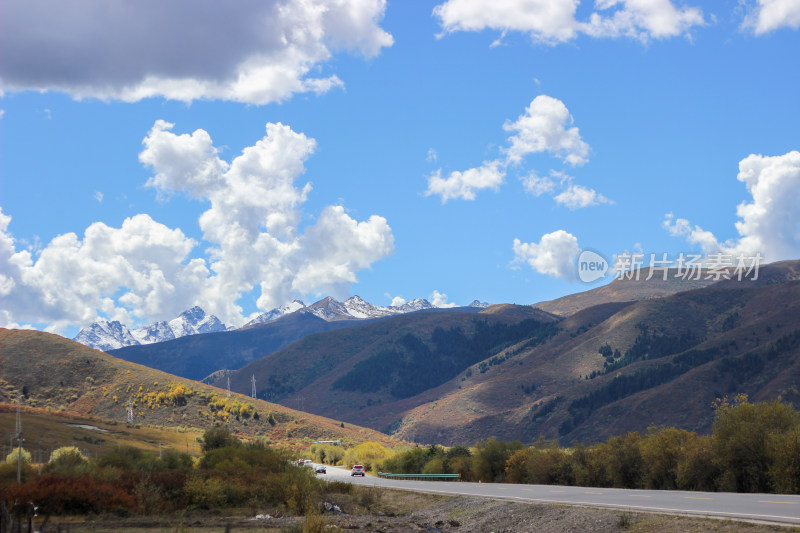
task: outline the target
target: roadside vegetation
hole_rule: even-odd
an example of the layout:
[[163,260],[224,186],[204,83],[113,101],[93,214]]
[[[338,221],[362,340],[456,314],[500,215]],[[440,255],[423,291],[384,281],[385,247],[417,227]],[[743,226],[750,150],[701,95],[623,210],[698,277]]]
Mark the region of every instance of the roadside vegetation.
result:
[[472,481],[547,484],[668,490],[672,489],[706,491],[800,493],[800,413],[789,404],[780,401],[752,403],[743,395],[730,400],[724,399],[716,401],[712,435],[705,436],[673,427],[653,427],[645,434],[634,432],[612,437],[601,443],[561,448],[556,441],[540,439],[528,447],[519,441],[505,442],[490,438],[470,448],[459,446],[448,448],[437,446],[407,448],[390,451],[371,442],[349,449],[341,458],[335,450],[323,447],[313,448],[317,461],[331,459],[346,463],[359,462],[376,472],[433,474],[437,473],[460,474],[462,480]]

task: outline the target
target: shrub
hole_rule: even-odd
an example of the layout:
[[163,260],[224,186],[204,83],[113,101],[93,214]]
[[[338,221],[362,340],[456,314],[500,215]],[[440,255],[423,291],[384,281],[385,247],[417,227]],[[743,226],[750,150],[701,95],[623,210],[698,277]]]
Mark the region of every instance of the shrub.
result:
[[39,505],[42,514],[62,515],[67,514],[80,514],[127,511],[134,509],[135,503],[133,496],[110,483],[104,482],[85,475],[77,478],[63,476],[55,474],[48,474],[36,478],[28,483],[13,486],[8,489],[6,495],[9,500],[32,501]]
[[31,464],[31,454],[26,450],[22,448],[18,447],[13,449],[11,453],[6,456],[6,463],[17,465],[19,460],[19,455],[21,454],[22,463],[27,464]]
[[83,455],[77,447],[72,446],[56,448],[52,453],[49,461],[45,468],[45,472],[51,473],[55,473],[67,476],[80,477],[78,476],[89,474],[93,469],[87,458]]
[[230,432],[227,428],[221,427],[216,427],[208,430],[203,434],[201,445],[204,452],[208,452],[215,449],[230,446],[240,445],[241,441]]

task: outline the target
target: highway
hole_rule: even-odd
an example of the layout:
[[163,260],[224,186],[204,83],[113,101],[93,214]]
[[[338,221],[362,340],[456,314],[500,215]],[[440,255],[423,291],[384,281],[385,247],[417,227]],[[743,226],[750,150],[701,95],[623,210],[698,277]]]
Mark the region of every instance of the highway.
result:
[[384,479],[369,475],[363,478],[350,476],[350,471],[343,468],[328,466],[325,478],[329,480],[347,481],[360,485],[454,495],[474,496],[523,502],[549,503],[621,509],[625,510],[702,516],[800,525],[800,495],[717,493],[674,491],[660,491],[537,485],[424,481],[405,481]]

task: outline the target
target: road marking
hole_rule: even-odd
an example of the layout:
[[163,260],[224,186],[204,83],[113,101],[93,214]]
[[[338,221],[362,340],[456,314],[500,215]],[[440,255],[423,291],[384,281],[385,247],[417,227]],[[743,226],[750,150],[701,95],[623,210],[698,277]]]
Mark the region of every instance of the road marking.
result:
[[522,488],[523,491],[534,491],[534,489],[526,488]]
[[713,498],[707,497],[684,497],[687,499],[708,500],[713,500]]
[[585,491],[584,494],[601,495],[604,493],[602,492],[593,492]]
[[564,493],[567,491],[559,490],[552,490],[549,492],[554,493]]
[[497,490],[508,490],[508,488],[502,487],[496,487]]
[[798,502],[778,501],[758,501],[758,503],[764,503],[779,504],[783,504],[796,505],[799,503]]

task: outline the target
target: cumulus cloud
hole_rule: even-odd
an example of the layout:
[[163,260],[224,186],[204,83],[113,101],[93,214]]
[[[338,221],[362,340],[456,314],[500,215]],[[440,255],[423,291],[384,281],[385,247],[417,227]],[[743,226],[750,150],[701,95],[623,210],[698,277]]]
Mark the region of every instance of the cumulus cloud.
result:
[[144,140],[140,160],[155,172],[146,184],[164,195],[183,193],[209,202],[210,206],[198,219],[204,240],[211,244],[203,257],[191,257],[198,244],[179,229],[171,229],[143,214],[126,219],[119,229],[98,222],[88,227],[82,239],[71,233],[56,237],[35,257],[27,250],[19,251],[8,227],[11,219],[0,211],[0,261],[4,266],[0,279],[0,291],[6,312],[5,322],[48,322],[58,326],[89,323],[99,314],[131,324],[138,319],[165,319],[197,304],[233,326],[245,321],[237,299],[260,286],[259,307],[266,310],[309,293],[341,293],[357,280],[357,272],[394,252],[393,235],[385,218],[373,214],[367,221],[355,221],[342,206],[328,206],[301,233],[299,226],[302,205],[312,188],[309,182],[298,186],[294,182],[305,172],[304,161],[314,152],[315,141],[281,124],[267,124],[265,136],[230,162],[220,160],[208,133],[200,129],[189,135],[172,133],[173,124],[158,120]]
[[393,43],[393,37],[379,26],[386,8],[385,0],[234,0],[223,4],[212,0],[141,1],[109,0],[99,3],[92,0],[77,0],[67,3],[54,0],[7,0],[0,23],[0,47],[5,51],[0,71],[4,91],[53,90],[66,92],[77,98],[94,98],[133,101],[159,96],[174,100],[219,99],[258,104],[282,101],[296,93],[311,92],[322,93],[343,83],[336,75],[311,76],[340,49],[371,57]]
[[570,184],[564,191],[554,197],[555,201],[559,204],[564,206],[572,210],[603,204],[609,204],[613,202],[603,195],[593,189],[576,184]]
[[400,307],[403,305],[407,303],[406,299],[400,296],[396,296],[391,299],[391,304],[389,304],[393,307]]
[[589,145],[582,140],[577,127],[569,127],[573,122],[573,118],[562,101],[546,95],[539,95],[528,106],[525,113],[514,122],[506,122],[503,127],[507,131],[516,132],[507,139],[511,146],[505,149],[508,162],[518,163],[529,154],[547,151],[573,166],[585,164],[588,160]]
[[539,242],[525,243],[515,238],[513,242],[514,261],[527,264],[536,271],[540,273],[564,279],[571,280],[575,278],[575,261],[580,251],[577,238],[564,230],[557,231],[543,235]]
[[760,35],[774,31],[778,29],[786,27],[796,29],[800,28],[800,3],[796,0],[757,0],[756,5],[752,7],[742,24],[743,29],[752,31],[756,35]]
[[[171,229],[154,221],[147,215],[141,214],[124,220],[120,228],[112,228],[100,222],[89,225],[81,239],[74,233],[63,234],[53,239],[35,258],[28,250],[17,251],[15,241],[8,229],[11,218],[0,213],[0,259],[4,266],[0,281],[0,287],[8,320],[51,323],[58,327],[68,324],[81,324],[94,320],[100,308],[112,319],[129,320],[131,315],[151,315],[182,311],[175,303],[190,301],[208,273],[202,260],[187,258],[196,243],[177,229]],[[124,305],[118,305],[113,300],[115,294]]]
[[[439,169],[428,177],[428,187],[424,195],[440,195],[443,204],[452,199],[474,200],[478,191],[485,189],[497,190],[504,182],[508,167],[520,168],[528,154],[547,153],[572,166],[579,166],[588,162],[590,147],[581,137],[579,130],[573,123],[573,118],[562,100],[545,95],[538,95],[527,107],[524,114],[518,117],[515,122],[506,121],[502,128],[512,133],[507,139],[508,146],[501,149],[505,157],[484,163],[480,166],[463,171],[454,171],[444,178]],[[533,171],[521,179],[524,189],[536,196],[555,190],[555,183],[552,179],[540,177]],[[595,197],[589,206],[608,200],[595,192]],[[579,189],[572,197],[584,191]],[[550,171],[554,175],[561,175],[556,171]],[[578,205],[571,201],[569,205]]]
[[429,297],[430,302],[433,307],[440,308],[449,308],[458,307],[458,304],[454,303],[448,301],[448,294],[440,293],[438,290],[434,290]]
[[737,207],[738,221],[734,224],[739,237],[721,242],[713,233],[690,223],[687,219],[677,218],[671,213],[666,215],[663,226],[671,235],[683,237],[690,243],[699,245],[705,253],[718,252],[753,255],[759,252],[768,262],[800,257],[800,212],[797,208],[797,200],[800,196],[800,152],[792,151],[780,156],[751,155],[740,161],[737,179],[745,184],[752,201],[740,203]]
[[505,170],[501,165],[500,161],[490,161],[477,168],[472,168],[465,171],[453,171],[445,179],[441,175],[441,170],[438,170],[428,178],[428,187],[425,193],[426,197],[435,194],[440,196],[443,204],[452,199],[475,200],[477,191],[484,189],[492,189],[496,191],[504,181],[505,175]]
[[556,185],[554,181],[547,177],[539,177],[533,170],[526,176],[520,178],[524,189],[529,193],[537,197],[547,193],[552,193],[554,190]]
[[504,32],[515,31],[529,33],[534,40],[552,43],[567,41],[575,37],[577,26],[574,18],[578,0],[449,0],[434,8],[433,14],[440,19],[440,23],[445,34],[456,31],[480,31],[488,28]]
[[444,34],[459,31],[480,31],[489,29],[506,33],[512,31],[527,33],[536,42],[556,44],[573,40],[580,34],[606,38],[629,37],[645,42],[651,39],[660,39],[688,34],[692,27],[705,24],[702,12],[698,7],[677,7],[669,0],[595,0],[595,8],[588,20],[578,21],[575,17],[579,0],[450,0],[434,7],[433,13],[439,20]]

